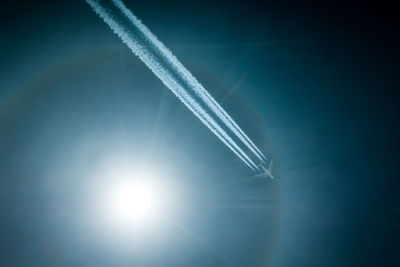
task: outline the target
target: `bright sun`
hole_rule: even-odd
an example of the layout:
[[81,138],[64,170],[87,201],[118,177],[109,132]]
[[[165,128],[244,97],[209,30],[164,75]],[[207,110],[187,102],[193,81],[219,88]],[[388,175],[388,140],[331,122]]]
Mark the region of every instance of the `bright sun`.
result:
[[150,220],[154,218],[157,212],[158,204],[157,196],[153,187],[144,181],[130,180],[122,181],[116,184],[110,193],[110,205],[113,210],[113,212],[115,219],[126,222],[131,223]]
[[103,200],[104,205],[108,219],[112,223],[117,226],[127,226],[148,225],[158,220],[162,210],[162,206],[165,201],[159,185],[155,181],[154,176],[147,172],[142,172],[126,171],[126,170],[113,177],[105,188],[105,192]]

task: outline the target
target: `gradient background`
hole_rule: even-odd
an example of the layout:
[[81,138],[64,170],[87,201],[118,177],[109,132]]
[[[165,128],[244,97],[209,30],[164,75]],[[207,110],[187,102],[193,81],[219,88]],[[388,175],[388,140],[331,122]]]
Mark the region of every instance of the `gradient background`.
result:
[[[0,100],[0,266],[339,266],[399,266],[400,199],[398,195],[399,101],[397,94],[399,77],[398,26],[394,22],[399,11],[387,3],[340,2],[314,3],[235,1],[124,1],[127,5],[182,62],[231,115],[259,147],[275,159],[278,180],[255,180],[247,167],[186,109],[83,1],[40,1],[3,4],[1,9]],[[91,204],[95,185],[110,178],[102,174],[104,169],[121,163],[173,173],[166,181],[175,187],[177,205],[169,217],[180,227],[160,226],[160,233],[140,233],[130,241],[107,233],[96,224],[98,217]]]

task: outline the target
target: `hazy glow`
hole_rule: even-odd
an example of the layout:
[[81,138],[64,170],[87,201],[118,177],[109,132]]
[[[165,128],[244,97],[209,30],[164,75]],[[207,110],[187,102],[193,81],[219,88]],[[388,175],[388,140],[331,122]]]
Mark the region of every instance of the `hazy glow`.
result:
[[112,176],[103,187],[102,208],[107,221],[116,227],[121,228],[143,226],[147,226],[159,221],[161,215],[164,211],[167,200],[165,190],[161,190],[160,179],[156,174],[147,170],[143,170],[120,168],[113,172]]
[[109,208],[115,219],[122,222],[131,223],[142,221],[148,221],[155,218],[157,214],[158,205],[159,205],[155,188],[147,182],[142,180],[125,180],[117,183],[110,189],[109,202]]

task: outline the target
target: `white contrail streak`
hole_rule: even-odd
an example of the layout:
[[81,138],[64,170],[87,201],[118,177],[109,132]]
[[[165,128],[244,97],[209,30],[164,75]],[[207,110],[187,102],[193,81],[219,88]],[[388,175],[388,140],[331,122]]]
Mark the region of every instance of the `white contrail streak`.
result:
[[142,44],[140,39],[134,35],[135,33],[128,30],[121,20],[123,17],[119,16],[118,10],[111,10],[113,6],[109,7],[100,4],[100,2],[104,5],[104,1],[89,1],[88,2],[93,8],[115,32],[131,49],[153,72],[193,113],[225,144],[254,171],[257,167],[247,155],[243,151],[210,116],[201,107],[182,87],[179,82],[162,62],[147,48],[146,43]]
[[93,9],[128,46],[153,72],[211,131],[243,161],[253,170],[259,169],[250,158],[205,110],[194,98],[190,93],[191,90],[198,98],[204,101],[207,105],[243,143],[261,160],[266,159],[262,154],[231,118],[208,93],[202,86],[163,44],[127,9],[121,1],[115,0],[86,0]]
[[176,72],[190,85],[189,88],[193,90],[195,94],[201,98],[211,109],[228,127],[261,161],[265,161],[266,158],[250,139],[226,112],[197,80],[182,64],[171,52],[168,48],[165,47],[149,29],[138,20],[136,16],[134,16],[130,10],[126,8],[124,4],[119,0],[114,0],[115,5],[139,28],[150,41],[149,44],[153,46],[154,49],[161,51],[163,57]]

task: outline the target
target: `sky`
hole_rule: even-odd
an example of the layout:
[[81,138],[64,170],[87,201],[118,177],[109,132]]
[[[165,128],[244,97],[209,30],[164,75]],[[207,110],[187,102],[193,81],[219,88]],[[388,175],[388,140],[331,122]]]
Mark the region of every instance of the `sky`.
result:
[[[200,122],[120,40],[84,1],[41,1],[4,4],[0,12],[2,37],[0,61],[0,266],[312,266],[399,266],[396,246],[400,240],[400,204],[398,174],[399,99],[397,95],[399,57],[395,8],[385,1],[373,4],[348,1],[311,2],[227,1],[167,1],[124,1],[126,5],[180,60],[228,112],[261,150],[274,160],[277,179],[256,179],[251,171]],[[167,200],[156,221],[133,229],[114,224],[103,208],[104,193],[121,177],[137,172],[143,177],[152,176]]]

